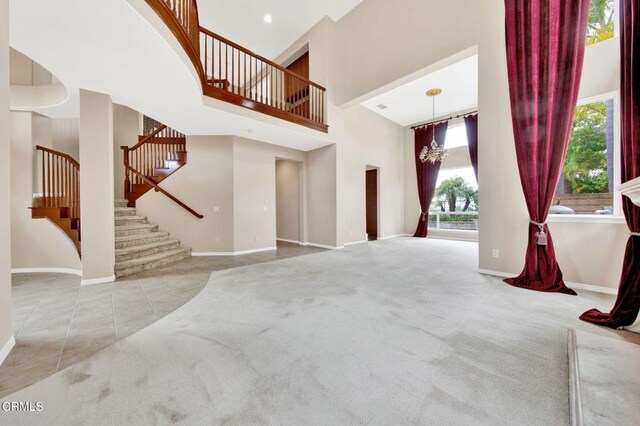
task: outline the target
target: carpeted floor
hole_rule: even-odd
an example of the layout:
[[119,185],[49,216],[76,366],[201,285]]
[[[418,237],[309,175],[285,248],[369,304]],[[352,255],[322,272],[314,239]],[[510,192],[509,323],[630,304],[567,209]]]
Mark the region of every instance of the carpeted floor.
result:
[[620,339],[637,340],[631,333],[604,330],[579,321],[578,314],[591,307],[610,308],[614,297],[585,292],[575,296],[531,292],[506,286],[498,279],[477,274],[477,245],[473,243],[403,238],[366,244],[346,249],[215,272],[202,292],[177,311],[86,360],[2,400],[43,402],[44,411],[29,413],[0,413],[0,423],[37,425],[80,424],[229,424],[344,425],[359,424],[392,425],[415,424],[560,425],[569,423],[567,329],[573,328]]
[[323,249],[282,242],[277,242],[277,250],[238,256],[192,257],[180,262],[119,279],[115,282],[85,286],[80,285],[81,278],[73,275],[44,273],[16,274],[12,275],[12,319],[16,344],[0,367],[0,398],[24,388],[90,356],[118,341],[140,330],[177,309],[198,294],[208,282],[211,272],[281,259],[323,252]]

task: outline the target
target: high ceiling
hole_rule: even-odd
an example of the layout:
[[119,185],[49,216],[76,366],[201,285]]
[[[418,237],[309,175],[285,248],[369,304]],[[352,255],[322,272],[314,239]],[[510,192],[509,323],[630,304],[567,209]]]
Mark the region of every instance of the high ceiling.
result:
[[[224,0],[199,0],[198,5],[201,26],[206,28],[243,46],[263,56],[272,59],[281,53],[326,15],[337,21],[359,4],[363,0],[236,0],[232,1]],[[268,13],[272,18],[272,23],[265,23],[264,18]]]
[[444,92],[436,98],[435,109],[435,116],[440,117],[469,110],[478,107],[478,56],[475,55],[445,67],[374,97],[361,104],[367,108],[393,121],[402,126],[407,126],[430,120],[433,115],[432,100],[424,95],[426,91],[433,88],[441,88]]

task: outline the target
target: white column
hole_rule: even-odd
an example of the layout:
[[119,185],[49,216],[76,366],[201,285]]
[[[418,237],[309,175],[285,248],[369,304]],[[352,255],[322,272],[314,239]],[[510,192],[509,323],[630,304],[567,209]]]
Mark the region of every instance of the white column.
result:
[[80,169],[81,236],[82,252],[82,285],[114,281],[115,250],[114,221],[114,197],[113,106],[109,95],[80,90],[80,153],[79,157]]
[[10,173],[10,167],[15,165],[11,165],[9,161],[11,153],[10,148],[10,133],[9,92],[9,0],[0,0],[0,157],[5,160],[0,167],[0,364],[2,363],[15,343],[12,332],[11,313],[11,235],[10,218],[11,214]]

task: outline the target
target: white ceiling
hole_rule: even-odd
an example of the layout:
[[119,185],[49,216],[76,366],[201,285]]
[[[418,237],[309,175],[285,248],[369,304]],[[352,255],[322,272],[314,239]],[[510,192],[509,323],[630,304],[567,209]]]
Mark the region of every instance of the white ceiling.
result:
[[[199,0],[198,5],[200,25],[257,53],[270,59],[275,58],[286,49],[325,16],[337,21],[359,4],[363,0],[236,0],[232,1],[224,0]],[[273,21],[269,24],[265,23],[263,19],[266,14],[271,14]]]
[[[441,117],[476,108],[478,104],[478,56],[474,55],[403,85],[367,100],[361,104],[376,113],[381,115],[402,126],[407,126],[426,121],[431,119],[433,115],[432,100],[425,96],[425,92],[432,88],[440,88],[444,91],[435,101],[435,117]],[[386,105],[386,109],[379,109],[379,104]]]

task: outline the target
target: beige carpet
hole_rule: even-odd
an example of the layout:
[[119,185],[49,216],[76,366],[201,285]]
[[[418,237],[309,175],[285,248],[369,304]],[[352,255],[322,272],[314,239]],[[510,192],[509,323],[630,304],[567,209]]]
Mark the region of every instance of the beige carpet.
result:
[[404,238],[213,273],[209,283],[197,297],[170,315],[92,357],[5,399],[43,402],[44,409],[41,413],[0,414],[0,423],[37,425],[88,424],[234,424],[341,425],[462,424],[555,425],[568,424],[568,385],[567,328],[581,329],[619,338],[620,334],[581,323],[576,317],[587,308],[611,306],[613,297],[584,293],[577,297],[531,292],[507,286],[498,279],[477,274],[477,245],[472,243]]

